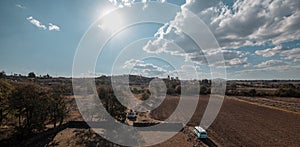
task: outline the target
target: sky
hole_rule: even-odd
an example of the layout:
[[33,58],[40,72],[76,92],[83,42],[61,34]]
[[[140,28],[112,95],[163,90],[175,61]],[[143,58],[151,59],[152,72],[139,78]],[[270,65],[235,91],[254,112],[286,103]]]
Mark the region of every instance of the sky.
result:
[[[95,71],[85,71],[93,75],[130,74],[164,77],[168,75],[177,76],[184,79],[205,78],[212,78],[211,69],[226,70],[226,79],[300,79],[300,0],[258,0],[254,1],[242,0],[226,0],[222,1],[214,0],[158,0],[157,2],[164,6],[168,3],[178,6],[178,9],[161,12],[156,12],[149,1],[121,0],[54,0],[50,1],[42,0],[0,0],[0,14],[1,18],[0,27],[0,71],[4,70],[8,74],[27,74],[32,71],[39,75],[49,74],[53,76],[72,76],[73,61],[81,41],[87,31],[94,25],[98,25],[100,29],[107,31],[116,31],[97,24],[97,20],[110,15],[110,25],[121,24],[137,16],[139,14],[129,13],[123,13],[113,17],[114,10],[127,9],[134,9],[137,4],[143,4],[142,10],[148,15],[159,13],[167,20],[163,23],[154,23],[146,22],[127,27],[115,33],[105,45],[98,56]],[[219,47],[207,50],[197,44],[190,35],[185,32],[200,32],[207,28],[214,36]],[[195,14],[206,26],[197,28],[196,24],[189,23]],[[222,63],[212,60],[220,53],[224,59]],[[144,15],[139,15],[139,19],[143,19]],[[206,36],[201,36],[204,41]],[[97,41],[101,37],[91,41]]]

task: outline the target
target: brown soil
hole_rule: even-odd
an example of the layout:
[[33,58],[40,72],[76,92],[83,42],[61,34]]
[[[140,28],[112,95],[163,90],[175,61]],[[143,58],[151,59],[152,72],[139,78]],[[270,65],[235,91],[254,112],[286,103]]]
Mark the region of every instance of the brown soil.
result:
[[[247,103],[247,101],[241,101],[237,98],[233,97],[226,97],[223,103],[220,113],[212,125],[208,129],[208,136],[218,144],[224,146],[297,146],[300,144],[300,115],[287,111],[283,111],[286,109],[276,109],[276,104],[272,107],[267,107],[254,103]],[[173,97],[168,97],[164,103],[155,111],[151,112],[151,116],[158,119],[167,118],[176,107],[177,100]],[[203,113],[209,98],[208,96],[200,96],[200,99],[196,113],[189,124],[191,126],[199,124]]]
[[60,132],[54,137],[52,141],[45,145],[45,146],[49,146],[68,147],[76,147],[97,146],[119,146],[114,144],[113,144],[102,138],[102,137],[95,133],[90,129],[88,129],[68,128]]
[[[50,146],[67,147],[71,147],[75,146],[79,147],[92,146],[100,146],[98,147],[105,146],[114,146],[119,147],[119,145],[111,143],[107,141],[100,136],[95,133],[91,130],[87,129],[67,128],[56,135],[51,142],[48,143],[44,146]],[[173,137],[167,141],[156,145],[152,147],[163,147],[168,146],[181,147],[183,146],[188,147],[192,147],[193,145],[191,141],[193,141],[185,134],[187,133],[179,132]],[[204,145],[200,143],[199,143],[199,145]]]
[[192,141],[189,136],[185,135],[187,134],[183,132],[180,132],[178,133],[170,139],[162,143],[158,144],[152,147],[192,147],[193,145]]
[[296,112],[300,112],[300,98],[291,98],[273,97],[252,97],[238,96],[240,97],[235,97],[238,98],[240,100],[244,100],[248,102],[252,102],[263,105],[264,106],[268,106],[287,111]]

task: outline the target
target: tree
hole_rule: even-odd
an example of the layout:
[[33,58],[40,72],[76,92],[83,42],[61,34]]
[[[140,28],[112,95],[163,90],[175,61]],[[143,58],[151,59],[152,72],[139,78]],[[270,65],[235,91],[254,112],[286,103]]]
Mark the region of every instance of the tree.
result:
[[230,84],[230,86],[228,88],[228,89],[233,90],[235,90],[233,91],[237,90],[237,86],[236,83],[234,83]]
[[200,89],[200,93],[201,95],[205,95],[208,94],[208,88],[206,86],[202,85],[201,85]]
[[49,104],[48,108],[50,120],[53,124],[54,128],[55,128],[57,123],[59,122],[59,126],[61,126],[65,118],[68,114],[67,105],[65,100],[64,99],[64,93],[66,93],[66,90],[64,86],[60,86],[60,85],[52,88],[50,92],[49,90],[48,100]]
[[145,91],[142,95],[141,101],[142,100],[147,100],[148,99],[150,95],[146,92]]
[[[111,86],[100,86],[97,88],[98,94],[98,95],[103,105],[106,109],[106,111],[110,113],[113,117],[121,121],[123,116],[124,116],[126,108],[120,103],[114,94],[114,92]],[[125,94],[124,96],[126,96]]]
[[133,89],[132,87],[132,91],[134,94],[138,94],[139,92],[139,91],[135,86]]
[[175,89],[175,91],[177,94],[181,94],[181,86],[179,85],[177,85]]
[[167,90],[167,94],[170,95],[174,95],[175,91],[174,88],[170,87],[168,87]]
[[8,107],[9,109],[8,103],[8,99],[10,95],[12,90],[12,86],[8,83],[5,81],[0,79],[0,124],[1,126],[4,119],[5,119],[7,114],[8,114]]
[[30,72],[29,74],[28,72],[28,77],[31,78],[36,78],[36,76],[34,72]]
[[45,126],[45,122],[47,121],[48,112],[46,111],[45,111],[49,105],[47,102],[47,98],[48,91],[45,89],[35,84],[31,83],[24,83],[26,84],[21,84],[17,85],[12,94],[12,98],[10,98],[9,104],[12,109],[16,111],[16,115],[18,118],[19,122],[17,128],[20,132],[22,135],[27,134],[38,132],[43,130]]
[[53,123],[55,128],[58,121],[61,125],[64,118],[67,114],[66,104],[63,99],[61,88],[59,86],[55,89],[45,88],[33,83],[23,83],[17,85],[13,91],[10,99],[9,100],[9,106],[12,111],[18,119],[18,125],[15,126],[16,128],[22,136],[28,134],[36,133],[40,132],[44,130],[45,126],[49,121]]
[[208,83],[208,79],[203,79],[202,82],[202,84],[208,85],[209,81]]
[[274,94],[280,97],[300,97],[300,89],[294,88],[281,88]]
[[5,77],[6,75],[5,71],[1,71],[0,74],[0,79]]
[[47,74],[42,77],[46,79],[52,78],[49,74]]
[[252,96],[256,96],[256,90],[255,89],[251,89],[249,92],[249,95]]

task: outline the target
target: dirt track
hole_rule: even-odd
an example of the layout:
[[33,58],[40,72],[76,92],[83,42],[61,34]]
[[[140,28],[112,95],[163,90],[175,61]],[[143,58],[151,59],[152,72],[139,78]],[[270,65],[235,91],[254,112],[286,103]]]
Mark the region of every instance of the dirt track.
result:
[[[216,141],[219,145],[226,146],[287,146],[298,146],[300,143],[300,124],[300,115],[266,107],[261,106],[240,101],[236,98],[225,98],[223,105],[219,114],[215,121],[208,130],[209,137]],[[169,97],[165,104],[164,102],[157,111],[153,111],[152,116],[157,119],[161,119],[166,117],[171,113],[167,110],[173,110],[176,106],[177,101],[175,97]],[[197,125],[197,122],[200,122],[203,113],[205,109],[206,105],[208,101],[208,96],[201,96],[197,112],[194,116],[189,125]],[[159,111],[163,111],[162,113],[158,114]]]

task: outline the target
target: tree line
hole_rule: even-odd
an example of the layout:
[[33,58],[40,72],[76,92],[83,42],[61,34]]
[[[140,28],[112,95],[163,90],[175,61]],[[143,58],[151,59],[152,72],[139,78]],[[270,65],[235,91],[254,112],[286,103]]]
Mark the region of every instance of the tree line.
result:
[[22,138],[26,136],[42,132],[46,129],[46,125],[52,124],[54,128],[58,125],[62,125],[64,119],[67,115],[68,111],[66,105],[66,103],[63,98],[63,88],[59,86],[53,87],[43,87],[31,82],[14,83],[10,83],[3,79],[0,79],[0,125],[4,125],[8,126],[13,127],[16,132],[16,134]]
[[[280,84],[278,87],[274,88],[276,90],[259,90],[259,88],[240,88],[236,85],[238,84],[231,83],[233,84],[227,84],[226,95],[235,96],[253,96],[251,97],[260,96],[268,96],[273,97],[271,96],[284,97],[300,97],[300,87],[296,86],[293,84]],[[264,89],[271,89],[273,88],[272,87],[268,87]]]

